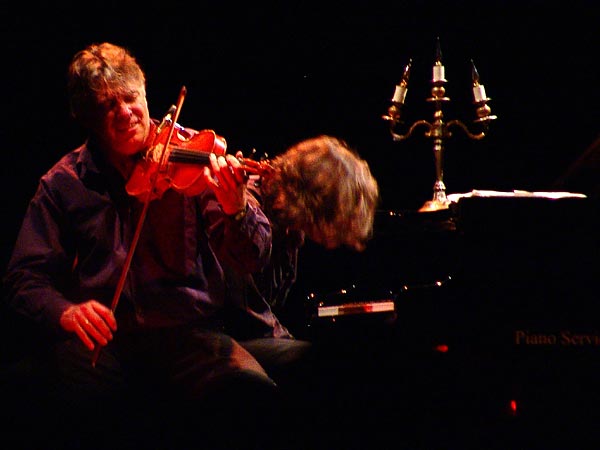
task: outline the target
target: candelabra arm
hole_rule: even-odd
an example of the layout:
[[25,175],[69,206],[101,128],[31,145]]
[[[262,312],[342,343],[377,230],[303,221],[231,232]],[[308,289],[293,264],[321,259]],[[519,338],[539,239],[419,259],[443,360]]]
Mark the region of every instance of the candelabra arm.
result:
[[432,125],[428,122],[425,120],[419,120],[414,123],[408,130],[405,134],[401,135],[396,133],[391,129],[390,129],[392,137],[393,137],[393,141],[400,141],[406,139],[411,136],[417,127],[421,126],[425,126],[428,128],[428,132],[432,129]]
[[463,130],[467,135],[470,139],[476,140],[480,140],[484,138],[486,135],[484,131],[481,132],[477,134],[471,133],[471,132],[465,124],[458,120],[452,120],[446,123],[446,129],[448,132],[448,136],[450,136],[449,129],[453,126],[457,126]]

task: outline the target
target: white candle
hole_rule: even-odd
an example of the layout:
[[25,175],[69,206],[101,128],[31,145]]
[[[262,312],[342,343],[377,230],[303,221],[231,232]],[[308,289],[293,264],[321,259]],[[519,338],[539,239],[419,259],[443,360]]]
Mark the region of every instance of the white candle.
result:
[[405,100],[407,92],[407,87],[410,74],[410,70],[412,62],[411,58],[408,63],[405,67],[402,77],[399,83],[396,85],[394,94],[392,100],[393,103],[403,104]]
[[443,65],[435,64],[433,67],[433,82],[445,81],[445,69]]
[[405,100],[407,92],[407,88],[404,86],[400,84],[401,85],[396,85],[394,94],[392,100],[392,102],[396,103],[403,104]]
[[487,99],[484,86],[480,84],[476,84],[473,88],[473,93],[475,102],[478,103],[487,100]]

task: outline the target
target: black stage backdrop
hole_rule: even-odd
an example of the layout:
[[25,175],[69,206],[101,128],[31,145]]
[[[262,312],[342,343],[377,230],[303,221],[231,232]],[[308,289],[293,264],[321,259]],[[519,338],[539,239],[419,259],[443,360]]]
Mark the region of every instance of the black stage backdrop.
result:
[[[553,402],[561,379],[571,373],[563,387],[567,393],[575,386],[596,386],[595,380],[581,385],[579,375],[593,376],[597,369],[574,372],[570,362],[576,352],[536,354],[510,347],[515,333],[551,335],[561,327],[597,340],[594,283],[598,274],[595,229],[578,207],[558,211],[526,205],[513,222],[514,209],[503,203],[463,209],[464,226],[477,231],[456,246],[456,236],[444,229],[446,217],[423,218],[410,214],[431,198],[434,175],[432,143],[421,131],[403,142],[393,142],[387,124],[382,118],[409,58],[413,61],[404,111],[406,123],[432,119],[433,106],[427,101],[438,36],[447,80],[445,120],[459,119],[470,125],[476,114],[472,102],[470,59],[474,60],[496,119],[483,141],[471,141],[457,128],[445,144],[444,179],[449,194],[475,189],[544,191],[549,189],[583,156],[598,168],[598,138],[600,7],[598,0],[559,2],[543,0],[498,1],[274,2],[182,2],[174,0],[160,3],[101,2],[88,4],[54,2],[50,5],[3,4],[0,8],[2,45],[0,141],[2,145],[2,266],[6,263],[29,198],[34,194],[38,178],[63,154],[79,145],[84,137],[68,116],[65,86],[65,71],[73,54],[92,42],[111,41],[131,49],[146,70],[151,114],[159,119],[175,101],[182,85],[189,90],[179,121],[186,127],[213,129],[227,140],[229,149],[274,156],[298,140],[324,133],[342,137],[368,161],[381,187],[382,201],[375,241],[364,256],[342,250],[331,252],[306,244],[296,292],[299,296],[307,290],[333,289],[356,278],[382,279],[397,286],[407,280],[425,284],[453,272],[455,262],[466,263],[466,275],[456,293],[428,289],[415,311],[407,301],[399,322],[428,341],[451,328],[450,335],[474,343],[493,343],[497,337],[509,351],[497,370],[484,365],[487,346],[468,367],[470,379],[498,381],[501,393],[515,385],[525,396],[540,392],[538,419]],[[584,168],[591,192],[598,192],[597,175]],[[410,220],[385,220],[387,210],[402,211]],[[552,373],[544,383],[539,384],[538,373]],[[551,361],[566,361],[546,372]],[[571,324],[567,312],[582,320]],[[558,403],[579,408],[575,401]],[[590,397],[583,389],[577,400]],[[539,364],[524,364],[538,356]],[[562,242],[561,254],[552,251]]]

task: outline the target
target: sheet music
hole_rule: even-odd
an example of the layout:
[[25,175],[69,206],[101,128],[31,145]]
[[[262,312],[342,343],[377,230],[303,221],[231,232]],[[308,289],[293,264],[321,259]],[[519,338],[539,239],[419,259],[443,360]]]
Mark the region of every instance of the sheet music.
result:
[[529,191],[521,190],[505,191],[483,190],[475,189],[467,193],[459,193],[449,194],[447,197],[449,201],[455,203],[462,198],[477,197],[487,198],[496,197],[502,197],[515,198],[519,197],[530,198],[545,198],[550,199],[573,198],[587,198],[586,195],[580,193],[543,191]]

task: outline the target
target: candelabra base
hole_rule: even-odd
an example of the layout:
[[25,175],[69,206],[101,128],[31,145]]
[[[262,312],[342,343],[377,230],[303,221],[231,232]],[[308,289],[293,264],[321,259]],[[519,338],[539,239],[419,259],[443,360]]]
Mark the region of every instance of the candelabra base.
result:
[[436,200],[429,200],[424,203],[422,207],[417,211],[422,212],[430,212],[442,210],[450,208],[449,207],[449,202],[443,202]]

